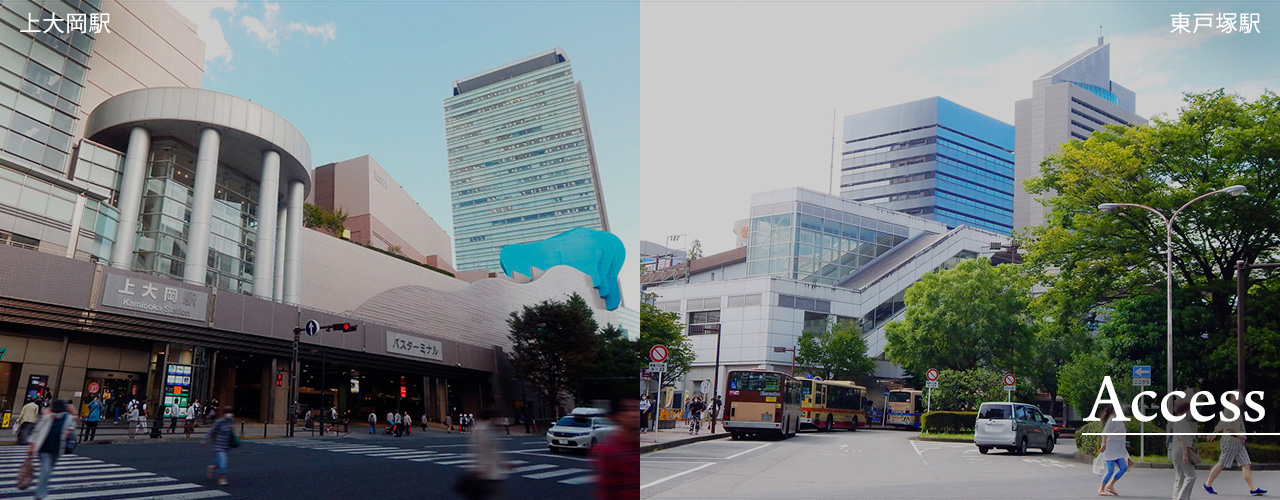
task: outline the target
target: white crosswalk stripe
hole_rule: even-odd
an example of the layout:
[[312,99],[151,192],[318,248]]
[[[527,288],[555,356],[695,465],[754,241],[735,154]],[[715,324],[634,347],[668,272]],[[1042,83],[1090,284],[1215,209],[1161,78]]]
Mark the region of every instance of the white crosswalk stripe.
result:
[[[256,441],[261,444],[309,449],[377,458],[381,458],[439,465],[454,466],[472,469],[476,468],[474,454],[461,452],[456,453],[368,444],[352,440],[337,441],[302,438],[286,438],[281,439]],[[596,478],[589,469],[563,467],[559,465],[546,463],[532,464],[525,460],[511,460],[506,463],[514,467],[510,472],[524,478],[538,480],[557,478],[558,482],[569,485],[584,485],[594,483]],[[466,450],[466,446],[445,449]],[[553,455],[536,455],[551,458],[561,458]]]
[[[165,500],[192,500],[230,496],[226,491],[210,489],[198,484],[180,482],[176,479],[77,455],[65,455],[56,463],[49,481],[47,500],[87,500],[103,498],[122,499],[126,497]],[[0,500],[11,498],[27,498],[34,494],[35,485],[25,490],[17,490],[15,483],[18,469],[25,460],[26,447],[0,448]],[[39,464],[37,460],[36,467],[38,475]]]

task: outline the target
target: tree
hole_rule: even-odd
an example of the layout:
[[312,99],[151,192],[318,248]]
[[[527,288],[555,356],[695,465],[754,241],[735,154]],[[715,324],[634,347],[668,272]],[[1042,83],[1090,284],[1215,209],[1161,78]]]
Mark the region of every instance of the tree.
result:
[[389,253],[396,255],[404,255],[401,247],[397,245],[389,245],[386,250]]
[[973,259],[960,263],[957,267],[928,274],[909,288],[905,295],[905,319],[889,323],[886,327],[886,352],[893,361],[913,373],[923,373],[929,368],[960,370],[979,367],[1000,371],[1016,371],[1030,361],[1035,335],[1030,317],[1027,313],[1030,293],[1030,280],[1022,275],[1018,266],[1009,264],[993,266],[985,259]]
[[521,311],[511,313],[508,321],[512,351],[509,355],[510,360],[523,379],[559,412],[563,392],[567,391],[577,397],[583,390],[581,380],[594,376],[595,359],[600,349],[597,334],[598,326],[588,305],[582,297],[574,293],[565,302],[548,300],[532,306],[523,306]]
[[703,256],[701,245],[699,240],[695,239],[692,243],[688,255],[688,260],[691,262],[697,260]]
[[303,222],[305,227],[318,229],[331,235],[340,237],[343,233],[345,229],[345,222],[348,216],[344,209],[340,207],[334,211],[328,211],[317,205],[305,202],[304,207]]
[[640,341],[636,344],[637,356],[643,360],[649,360],[649,350],[655,345],[665,345],[668,351],[667,371],[663,376],[663,386],[675,386],[674,382],[684,377],[691,368],[697,356],[692,347],[692,342],[684,333],[684,328],[679,319],[679,314],[672,312],[664,312],[652,305],[647,297],[641,304],[641,330]]
[[1030,401],[1035,394],[1034,382],[1019,377],[1013,395],[1007,395],[1003,389],[1003,376],[1005,372],[982,368],[971,368],[967,370],[942,369],[939,374],[939,387],[933,390],[930,399],[931,409],[935,411],[976,411],[982,402],[1003,401],[1007,398],[1016,401]]
[[810,372],[830,380],[854,380],[874,372],[875,364],[867,355],[867,345],[856,322],[850,321],[841,321],[827,331],[819,332],[802,332],[796,354],[797,365],[806,367]]
[[[1216,347],[1234,339],[1234,262],[1241,259],[1247,263],[1275,260],[1280,236],[1280,97],[1268,91],[1252,102],[1220,90],[1184,96],[1185,106],[1176,119],[1156,118],[1146,127],[1109,126],[1084,141],[1072,141],[1041,163],[1041,177],[1026,182],[1028,191],[1048,198],[1046,224],[1027,232],[1027,265],[1056,298],[1045,315],[1064,328],[1090,329],[1103,322],[1116,301],[1129,297],[1148,296],[1150,312],[1157,312],[1165,291],[1165,225],[1148,211],[1129,207],[1105,214],[1096,209],[1100,203],[1119,202],[1147,205],[1168,215],[1199,195],[1235,184],[1244,184],[1249,191],[1241,196],[1218,195],[1205,198],[1181,213],[1175,221],[1172,253],[1177,309],[1194,308],[1205,313],[1203,320],[1178,314],[1174,321],[1176,381],[1182,387],[1205,377],[1203,388],[1219,391],[1234,387],[1234,377],[1225,377],[1235,363],[1213,355]],[[1179,349],[1198,338],[1209,341],[1183,355]],[[1118,336],[1155,333],[1136,328],[1114,331]],[[1150,329],[1164,326],[1162,317],[1148,313]]]

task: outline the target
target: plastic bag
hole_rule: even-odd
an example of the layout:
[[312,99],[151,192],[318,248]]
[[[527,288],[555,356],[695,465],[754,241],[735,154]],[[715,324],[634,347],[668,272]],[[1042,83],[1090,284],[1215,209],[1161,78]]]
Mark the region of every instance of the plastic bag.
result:
[[1100,476],[1105,476],[1106,470],[1105,460],[1103,460],[1100,454],[1093,460],[1092,466],[1092,470],[1093,474]]

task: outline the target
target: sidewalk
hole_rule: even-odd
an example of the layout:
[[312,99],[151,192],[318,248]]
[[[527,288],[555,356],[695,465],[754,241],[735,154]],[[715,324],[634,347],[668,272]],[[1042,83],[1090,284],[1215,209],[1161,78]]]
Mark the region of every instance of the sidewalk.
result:
[[[173,434],[169,433],[167,419],[158,438],[150,437],[150,427],[143,431],[138,431],[132,440],[127,436],[127,425],[122,421],[119,425],[107,420],[100,423],[94,441],[85,441],[83,437],[83,421],[77,421],[77,432],[81,445],[104,444],[136,444],[166,442],[198,442],[204,439],[210,425],[198,425],[189,438],[185,436],[182,423],[179,423]],[[235,433],[243,439],[266,439],[287,437],[287,424],[268,424],[247,420],[235,419]],[[294,437],[320,437],[318,425],[308,430],[300,423],[295,428]],[[16,444],[16,435],[12,429],[0,430],[0,446]],[[357,425],[353,423],[350,428],[353,433],[368,433],[368,422]],[[443,432],[444,428],[442,424],[431,423],[427,425],[431,431]],[[346,432],[336,434],[326,428],[324,438],[346,436]],[[415,425],[415,431],[421,432],[421,425]]]
[[716,432],[711,433],[705,422],[702,430],[696,435],[690,435],[683,421],[677,421],[675,429],[663,429],[653,432],[648,432],[640,434],[640,453],[647,453],[702,441],[729,437],[729,433],[725,432],[719,421],[716,426]]

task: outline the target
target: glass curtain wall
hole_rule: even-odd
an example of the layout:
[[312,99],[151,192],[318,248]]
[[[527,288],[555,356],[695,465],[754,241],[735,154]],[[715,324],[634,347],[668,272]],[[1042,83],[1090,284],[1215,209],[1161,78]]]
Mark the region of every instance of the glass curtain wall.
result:
[[908,229],[904,227],[804,203],[784,204],[779,208],[793,211],[753,217],[751,221],[748,254],[748,276],[771,275],[808,282],[831,285],[907,239]]

